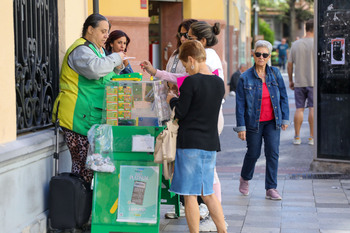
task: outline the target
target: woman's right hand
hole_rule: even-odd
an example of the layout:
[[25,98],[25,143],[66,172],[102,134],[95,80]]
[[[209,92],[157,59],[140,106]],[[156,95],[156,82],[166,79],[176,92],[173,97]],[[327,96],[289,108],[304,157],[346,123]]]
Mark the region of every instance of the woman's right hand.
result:
[[169,88],[169,92],[171,92],[178,96],[178,86],[176,84],[168,82],[169,83],[167,83]]
[[238,131],[238,136],[241,140],[245,141],[246,139],[246,131],[240,131],[239,133]]
[[121,60],[124,60],[125,54],[124,52],[118,52],[119,56],[120,54]]
[[141,68],[148,73],[153,76],[156,74],[156,70],[149,61],[145,60],[146,61],[142,61],[140,64]]
[[166,102],[169,104],[170,104],[170,100],[175,97],[178,97],[174,92],[170,91],[167,96]]

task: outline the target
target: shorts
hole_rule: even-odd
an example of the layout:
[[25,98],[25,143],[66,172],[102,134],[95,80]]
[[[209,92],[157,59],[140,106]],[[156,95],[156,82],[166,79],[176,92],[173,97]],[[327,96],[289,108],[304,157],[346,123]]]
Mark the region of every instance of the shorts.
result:
[[194,195],[198,196],[202,195],[205,196],[213,194],[214,170],[216,163],[216,151],[209,151],[197,149],[183,149],[177,148],[175,162],[175,167],[173,177],[169,191],[181,195]]
[[[313,107],[313,87],[296,87],[294,88],[295,100],[296,108],[305,108],[305,106],[310,108]],[[306,101],[307,99],[307,106],[305,105]]]

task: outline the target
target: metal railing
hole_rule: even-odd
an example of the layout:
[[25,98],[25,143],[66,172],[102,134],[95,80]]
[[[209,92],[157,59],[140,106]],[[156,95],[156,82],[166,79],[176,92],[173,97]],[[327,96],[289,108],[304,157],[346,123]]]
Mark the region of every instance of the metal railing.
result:
[[14,22],[15,44],[15,68],[16,90],[17,128],[17,133],[21,133],[45,127],[51,124],[53,102],[58,92],[58,78],[59,74],[58,63],[58,33],[57,0],[14,0]]

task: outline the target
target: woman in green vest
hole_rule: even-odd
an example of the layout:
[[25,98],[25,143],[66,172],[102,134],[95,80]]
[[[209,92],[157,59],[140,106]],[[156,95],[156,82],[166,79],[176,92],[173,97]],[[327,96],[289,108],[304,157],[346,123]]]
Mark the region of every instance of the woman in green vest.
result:
[[81,175],[87,182],[91,182],[93,176],[93,172],[85,167],[86,160],[89,144],[87,137],[87,133],[93,124],[100,124],[102,119],[102,110],[103,106],[105,85],[112,76],[111,72],[118,74],[124,67],[123,62],[124,52],[114,53],[107,56],[103,47],[108,37],[110,25],[106,17],[99,14],[91,14],[85,21],[82,32],[82,37],[76,40],[67,51],[64,58],[61,70],[60,79],[60,91],[53,108],[53,121],[55,121],[57,116],[64,133],[64,137],[71,154],[72,162],[72,172]]

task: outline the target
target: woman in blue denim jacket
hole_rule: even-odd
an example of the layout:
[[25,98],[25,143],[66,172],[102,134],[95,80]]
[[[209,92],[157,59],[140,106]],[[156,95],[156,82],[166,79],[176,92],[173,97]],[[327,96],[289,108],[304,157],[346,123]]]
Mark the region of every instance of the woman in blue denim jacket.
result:
[[[105,43],[105,46],[106,50],[109,54],[115,52],[124,52],[124,54],[126,54],[129,43],[130,43],[130,39],[126,33],[120,30],[113,30],[109,35]],[[125,67],[119,74],[124,74],[133,73],[133,70],[128,60],[124,59],[123,63]]]
[[248,181],[252,179],[254,173],[255,165],[261,153],[262,139],[264,139],[264,143],[266,162],[265,187],[266,191],[266,198],[273,200],[280,200],[282,199],[277,190],[277,177],[279,153],[280,135],[280,129],[286,130],[289,123],[289,110],[288,99],[285,85],[279,69],[266,65],[271,56],[272,46],[270,42],[264,40],[260,40],[255,43],[254,57],[255,65],[241,75],[238,84],[236,92],[236,115],[237,127],[234,129],[238,134],[239,139],[247,141],[247,151],[244,160],[241,172],[239,191],[244,195],[249,195],[249,185]]

